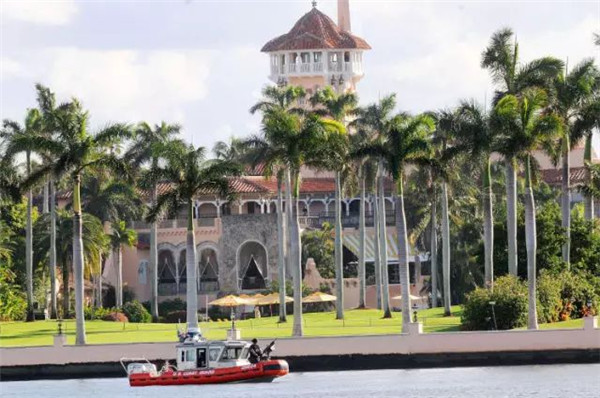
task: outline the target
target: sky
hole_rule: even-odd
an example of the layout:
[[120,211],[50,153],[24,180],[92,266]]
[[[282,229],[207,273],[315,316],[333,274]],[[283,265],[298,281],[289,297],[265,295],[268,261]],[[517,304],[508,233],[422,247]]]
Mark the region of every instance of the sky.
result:
[[[269,40],[288,31],[300,17],[311,9],[311,1],[197,0],[0,0],[0,117],[22,121],[27,108],[35,106],[35,82],[50,86],[61,102],[77,96],[91,113],[90,126],[92,132],[111,122],[181,122],[183,138],[195,144],[211,148],[216,141],[256,133],[260,130],[259,117],[250,115],[248,109],[260,99],[261,89],[268,85],[269,58],[259,50]],[[593,32],[600,32],[600,1],[435,1],[351,0],[350,4],[352,32],[365,39],[373,48],[363,56],[365,75],[357,86],[361,105],[370,104],[386,94],[397,93],[398,109],[415,113],[455,106],[461,98],[473,98],[481,102],[491,99],[493,87],[487,71],[480,69],[480,56],[494,31],[509,26],[515,31],[520,45],[521,59],[525,62],[544,55],[553,55],[573,65],[587,57],[594,57],[600,63],[600,47],[593,45]],[[318,8],[336,21],[336,1],[318,1]]]

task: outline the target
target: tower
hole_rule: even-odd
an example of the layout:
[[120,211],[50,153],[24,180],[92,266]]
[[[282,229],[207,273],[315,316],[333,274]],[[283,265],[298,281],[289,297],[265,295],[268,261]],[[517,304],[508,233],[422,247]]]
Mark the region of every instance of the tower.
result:
[[371,48],[365,40],[350,33],[349,0],[338,0],[338,18],[339,26],[329,17],[317,9],[315,0],[312,9],[298,20],[289,32],[273,39],[266,43],[261,50],[270,55],[270,80],[280,85],[290,84],[304,87],[309,95],[317,89],[330,85],[338,92],[356,92],[356,84],[363,76],[362,57],[363,51]]

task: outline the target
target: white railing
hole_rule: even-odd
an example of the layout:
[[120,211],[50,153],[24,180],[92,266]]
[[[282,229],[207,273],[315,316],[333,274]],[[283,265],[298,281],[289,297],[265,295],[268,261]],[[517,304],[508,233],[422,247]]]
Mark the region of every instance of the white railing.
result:
[[319,63],[313,63],[313,71],[316,72],[323,72],[324,66],[322,62],[317,62]]
[[289,64],[288,67],[288,72],[291,73],[295,73],[297,69],[297,67],[296,69],[297,64]]
[[300,72],[302,73],[306,73],[311,71],[310,64],[306,63],[302,63],[304,64],[300,64]]

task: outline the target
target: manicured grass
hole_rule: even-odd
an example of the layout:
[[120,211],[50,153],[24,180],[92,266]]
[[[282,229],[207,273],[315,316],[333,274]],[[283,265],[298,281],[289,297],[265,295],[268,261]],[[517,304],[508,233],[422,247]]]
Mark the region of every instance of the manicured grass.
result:
[[[346,310],[344,320],[336,320],[334,312],[304,314],[305,336],[357,335],[388,334],[401,332],[401,313],[393,313],[392,319],[381,319],[382,312],[377,310]],[[86,321],[87,343],[165,342],[176,341],[176,324],[151,324],[121,323],[101,321]],[[57,331],[57,321],[37,321],[32,323],[18,322],[0,322],[0,346],[31,346],[52,344],[52,337]],[[277,317],[268,317],[239,321],[235,324],[242,332],[242,338],[249,339],[253,337],[264,339],[291,336],[293,315],[289,315],[287,324],[280,324]],[[439,308],[418,311],[418,319],[424,323],[425,332],[459,331],[461,306],[455,306],[451,317],[443,317],[443,309]],[[200,323],[203,334],[210,339],[224,339],[230,325],[230,321]],[[63,329],[67,336],[67,344],[73,344],[75,337],[75,321],[63,321]]]

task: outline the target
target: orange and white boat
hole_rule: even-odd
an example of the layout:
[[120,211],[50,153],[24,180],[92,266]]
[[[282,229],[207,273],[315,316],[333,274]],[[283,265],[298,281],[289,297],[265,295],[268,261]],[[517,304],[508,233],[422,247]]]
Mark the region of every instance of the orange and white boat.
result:
[[121,359],[121,363],[126,371],[131,386],[177,385],[196,384],[208,384],[242,382],[270,382],[276,378],[289,374],[289,364],[284,360],[270,360],[270,354],[274,347],[274,341],[264,350],[264,354],[260,361],[251,364],[248,358],[250,343],[239,340],[217,341],[210,341],[203,339],[197,335],[192,334],[188,337],[182,338],[180,343],[176,345],[176,366],[172,366],[166,361],[162,369],[158,372],[155,365],[144,359],[144,362],[130,362],[136,359]]

